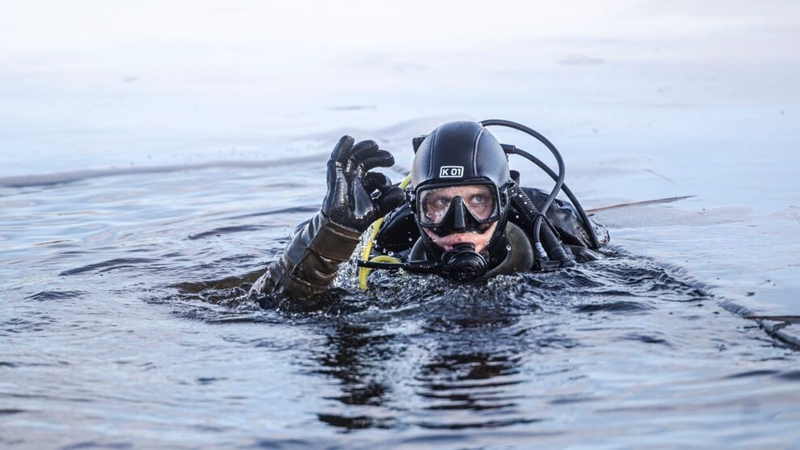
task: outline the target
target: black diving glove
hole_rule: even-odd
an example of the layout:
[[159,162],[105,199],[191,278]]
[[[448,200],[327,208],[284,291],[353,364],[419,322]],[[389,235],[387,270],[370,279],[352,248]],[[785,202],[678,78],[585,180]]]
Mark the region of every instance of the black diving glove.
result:
[[360,241],[363,232],[376,220],[401,204],[404,200],[403,192],[384,175],[370,170],[379,167],[390,167],[395,161],[389,152],[380,149],[374,141],[364,141],[354,145],[353,137],[345,136],[340,139],[329,160],[327,173],[328,191],[320,211],[299,229],[279,259],[270,264],[265,274],[254,283],[251,291],[270,294],[285,294],[290,300],[281,303],[282,307],[297,309],[313,308],[315,304],[311,297],[327,290],[335,278],[340,264],[349,259]]
[[394,158],[388,151],[380,149],[374,141],[362,141],[354,145],[354,138],[344,135],[337,144],[328,163],[327,177],[328,191],[322,206],[322,213],[333,223],[362,232],[366,230],[373,222],[401,204],[405,200],[401,189],[392,185],[390,180],[383,174],[369,171],[377,167],[391,167],[394,163]]

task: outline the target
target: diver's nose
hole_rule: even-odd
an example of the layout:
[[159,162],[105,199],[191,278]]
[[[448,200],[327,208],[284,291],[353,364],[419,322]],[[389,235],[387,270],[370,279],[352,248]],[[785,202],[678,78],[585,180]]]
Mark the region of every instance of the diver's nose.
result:
[[465,220],[463,199],[460,195],[453,198],[453,203],[452,207],[454,208],[453,224],[452,227],[455,232],[466,232],[466,225]]

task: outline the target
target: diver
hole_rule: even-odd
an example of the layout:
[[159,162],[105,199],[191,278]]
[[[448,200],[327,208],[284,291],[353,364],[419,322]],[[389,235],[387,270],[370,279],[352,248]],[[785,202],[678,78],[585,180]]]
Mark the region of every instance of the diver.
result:
[[[415,153],[410,176],[397,186],[383,174],[372,169],[392,166],[395,158],[372,141],[355,142],[351,136],[342,137],[331,154],[327,170],[328,190],[319,213],[300,226],[283,253],[252,286],[251,293],[277,295],[289,302],[302,302],[328,290],[343,262],[350,260],[364,233],[372,226],[372,235],[365,239],[364,260],[359,262],[364,280],[370,269],[402,269],[410,273],[433,274],[462,282],[480,281],[497,275],[536,270],[551,270],[601,258],[596,251],[610,239],[604,226],[590,220],[563,181],[563,162],[552,144],[533,130],[513,122],[496,120],[480,122],[462,121],[443,124],[428,135],[413,140]],[[531,134],[553,151],[559,164],[558,175],[530,154],[513,146],[500,143],[486,128],[491,125],[508,126]],[[508,154],[521,154],[537,164],[557,182],[552,192],[519,187],[519,172],[509,170]],[[561,189],[568,194],[572,203],[556,198]]]

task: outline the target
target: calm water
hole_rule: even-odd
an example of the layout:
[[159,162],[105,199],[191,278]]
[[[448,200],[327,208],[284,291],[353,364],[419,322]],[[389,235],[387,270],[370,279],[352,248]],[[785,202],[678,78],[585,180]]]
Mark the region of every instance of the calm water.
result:
[[[618,0],[600,3],[578,0],[531,7],[529,2],[502,1],[448,22],[449,6],[412,0],[397,8],[361,1],[302,3],[279,11],[261,2],[171,1],[125,3],[6,0],[0,7],[0,339],[0,447],[9,448],[800,448],[800,308],[800,186],[798,53],[800,4],[790,0],[706,2],[696,5]],[[369,294],[354,289],[353,267],[345,267],[325,311],[297,315],[260,308],[243,294],[282,248],[295,225],[315,213],[324,194],[325,160],[341,133],[375,140],[396,154],[397,167],[388,174],[397,182],[411,165],[410,139],[448,119],[508,118],[533,126],[554,141],[567,160],[567,182],[588,208],[679,196],[694,196],[679,202],[601,210],[597,215],[610,229],[613,243],[608,259],[555,273],[517,275],[466,288],[431,279],[378,277]],[[513,159],[526,185],[551,186],[537,172]],[[499,133],[501,139],[541,156],[541,148],[517,136]]]

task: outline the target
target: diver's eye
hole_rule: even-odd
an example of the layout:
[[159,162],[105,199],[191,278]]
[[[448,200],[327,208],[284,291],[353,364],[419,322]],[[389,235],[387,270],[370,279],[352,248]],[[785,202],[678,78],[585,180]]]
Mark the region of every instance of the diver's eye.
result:
[[469,197],[468,207],[478,219],[483,220],[488,218],[492,214],[493,202],[491,197],[481,193],[477,193]]
[[438,212],[447,210],[452,202],[452,198],[444,196],[436,196],[425,200],[425,205],[426,209],[431,211]]
[[435,200],[434,206],[438,208],[445,208],[449,207],[449,206],[452,201],[452,200],[448,198],[441,197],[436,199]]

